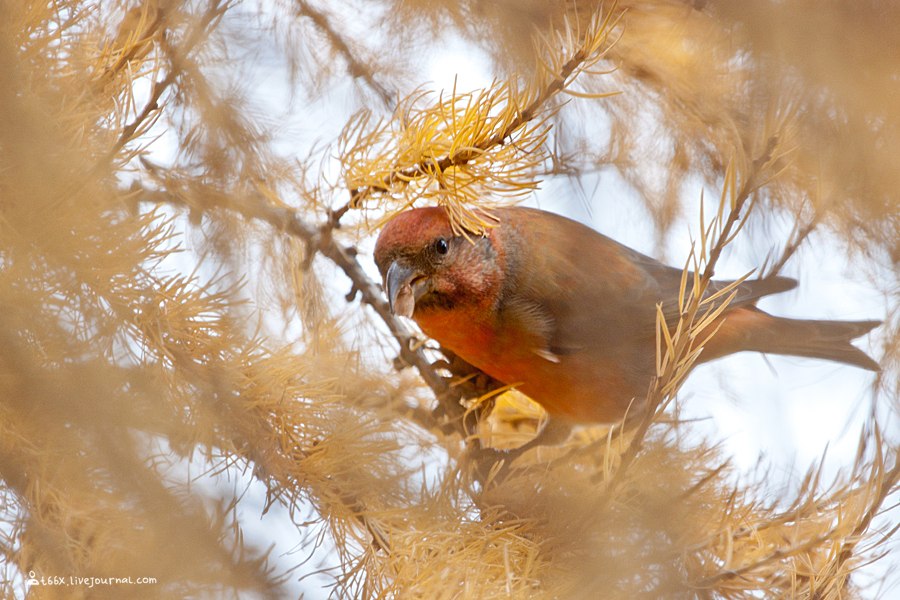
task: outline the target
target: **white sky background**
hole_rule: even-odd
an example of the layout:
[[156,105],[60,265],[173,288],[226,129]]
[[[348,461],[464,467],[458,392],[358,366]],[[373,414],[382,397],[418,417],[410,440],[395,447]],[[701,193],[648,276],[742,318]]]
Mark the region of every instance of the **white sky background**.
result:
[[[714,440],[721,440],[736,465],[749,474],[761,459],[772,467],[770,481],[774,490],[791,488],[828,448],[826,475],[853,464],[860,430],[871,404],[872,373],[829,362],[743,353],[700,367],[692,374],[680,395],[685,417],[709,418],[696,427]],[[699,213],[690,213],[672,227],[664,248],[655,248],[653,228],[639,201],[610,168],[598,174],[595,182],[586,177],[583,189],[587,194],[579,197],[566,181],[549,180],[525,203],[570,216],[638,250],[678,267],[682,265],[690,245],[690,233],[699,231]],[[760,307],[776,315],[857,320],[884,317],[884,298],[858,274],[839,240],[820,234],[793,259],[784,274],[800,278],[799,289],[765,299]],[[279,146],[286,155],[303,155],[312,141],[331,142],[363,96],[346,86],[335,88],[325,84],[323,95],[310,105],[300,92],[291,99],[282,64],[258,56],[253,85],[247,86],[266,121],[279,123]],[[196,479],[193,490],[207,490],[211,497],[249,488],[240,506],[246,540],[264,548],[274,544],[273,556],[285,571],[306,558],[297,529],[290,523],[285,509],[275,506],[263,519],[259,516],[266,490],[248,477],[232,475]],[[455,81],[460,93],[489,86],[495,76],[470,46],[458,41],[437,40],[422,51],[421,64],[410,67],[426,74],[425,87],[437,91],[451,89]],[[741,234],[720,262],[719,277],[739,276],[762,264],[767,252],[779,252],[788,237],[789,227],[772,227],[771,238],[757,239],[749,229]],[[308,574],[323,566],[318,559],[337,565],[337,559],[320,549],[316,557],[300,569],[285,588],[286,596],[325,597],[329,591],[322,587],[330,578],[314,576],[301,582],[295,581],[300,574]],[[165,163],[174,156],[173,138],[165,136],[151,148],[154,159]],[[375,280],[379,279],[370,255],[374,239],[362,241],[360,259]],[[339,276],[334,281],[335,306],[341,306],[350,283]],[[880,344],[875,335],[871,341],[864,338],[857,344],[877,358]],[[896,422],[890,422],[889,438],[900,438]],[[719,190],[705,190],[706,197],[716,203]],[[689,198],[700,198],[701,188],[685,191]],[[333,160],[331,181],[337,180],[337,164]],[[190,470],[192,477],[203,468],[197,463]],[[183,240],[189,249],[193,244],[188,233]],[[603,102],[599,100],[572,100],[576,102]],[[174,467],[183,473],[186,465]]]

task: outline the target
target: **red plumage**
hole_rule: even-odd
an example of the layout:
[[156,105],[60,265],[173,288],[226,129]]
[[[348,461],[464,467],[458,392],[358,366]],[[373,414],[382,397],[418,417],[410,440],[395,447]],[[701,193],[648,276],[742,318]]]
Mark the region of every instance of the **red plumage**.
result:
[[[421,208],[400,213],[382,229],[374,255],[395,313],[414,318],[424,332],[463,359],[502,382],[513,385],[544,406],[551,415],[583,422],[612,422],[621,418],[634,399],[637,409],[655,372],[656,306],[660,301],[670,325],[677,321],[677,299],[682,273],[571,220],[545,211],[515,207],[492,210],[500,222],[482,237],[455,236],[445,211],[440,208]],[[735,297],[723,313],[720,330],[704,349],[700,362],[746,350],[830,359],[877,371],[879,365],[849,342],[880,323],[876,321],[849,322],[795,320],[771,316],[753,306],[760,297],[794,288],[796,281],[781,276],[739,283]],[[709,294],[730,282],[712,281]]]

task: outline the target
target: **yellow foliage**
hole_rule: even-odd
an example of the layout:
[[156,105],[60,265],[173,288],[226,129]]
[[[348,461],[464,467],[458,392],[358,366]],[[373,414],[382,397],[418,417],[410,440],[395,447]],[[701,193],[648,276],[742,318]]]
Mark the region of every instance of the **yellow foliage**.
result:
[[[818,465],[786,497],[732,469],[722,451],[695,435],[671,402],[717,311],[703,293],[722,250],[738,233],[787,215],[797,226],[775,268],[780,268],[816,227],[828,225],[868,254],[873,273],[897,263],[899,232],[897,151],[896,57],[868,34],[896,22],[897,9],[871,1],[849,13],[834,2],[689,3],[664,0],[605,2],[422,2],[407,0],[356,3],[288,2],[46,0],[1,3],[0,43],[0,589],[5,597],[175,597],[282,596],[296,578],[328,565],[335,596],[448,598],[571,597],[835,598],[859,596],[850,574],[889,547],[878,516],[898,486],[897,440],[882,432],[883,413],[874,409],[850,471],[826,486]],[[614,168],[641,191],[661,231],[682,208],[681,182],[695,176],[723,190],[719,213],[703,225],[680,303],[678,328],[659,327],[658,378],[647,383],[654,410],[635,427],[584,427],[564,445],[507,460],[481,450],[477,440],[508,448],[535,434],[541,409],[513,391],[484,399],[434,361],[440,354],[392,316],[360,253],[368,223],[417,203],[445,205],[459,229],[477,235],[492,225],[491,205],[519,200],[552,177],[578,177],[596,168]],[[285,151],[280,120],[260,106],[253,66],[277,64],[292,93],[284,104],[312,122],[314,107],[357,85],[345,116],[334,106],[335,142]],[[425,92],[415,58],[422,46],[452,32],[492,53],[497,80],[485,89]],[[283,556],[249,543],[246,529],[276,504],[292,519],[283,533],[301,551]],[[899,355],[897,294],[888,294],[882,391],[896,405]],[[153,577],[143,585],[37,586],[28,578]],[[578,120],[602,112],[610,125],[608,138]],[[222,497],[202,489],[218,475],[237,484]],[[246,500],[248,489],[263,490],[264,506]],[[390,369],[399,346],[399,362],[416,372]]]

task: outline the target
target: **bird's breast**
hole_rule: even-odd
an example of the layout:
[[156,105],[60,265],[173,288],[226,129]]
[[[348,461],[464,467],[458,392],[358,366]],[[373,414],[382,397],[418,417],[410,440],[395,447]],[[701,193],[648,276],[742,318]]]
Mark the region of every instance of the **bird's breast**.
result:
[[[474,311],[456,309],[452,310],[421,310],[417,308],[414,314],[414,318],[426,335],[438,341],[441,345],[446,347],[463,357],[477,357],[481,362],[492,359],[497,345],[497,328],[491,323]],[[476,364],[471,360],[467,359],[469,363]]]
[[505,326],[496,319],[486,319],[484,311],[469,311],[458,309],[417,311],[414,316],[424,333],[436,340],[464,360],[505,384],[512,385],[539,403],[552,415],[581,422],[614,422],[621,418],[638,389],[616,361],[603,359],[592,352],[563,356],[557,361],[550,360],[536,352],[545,341],[520,328]]

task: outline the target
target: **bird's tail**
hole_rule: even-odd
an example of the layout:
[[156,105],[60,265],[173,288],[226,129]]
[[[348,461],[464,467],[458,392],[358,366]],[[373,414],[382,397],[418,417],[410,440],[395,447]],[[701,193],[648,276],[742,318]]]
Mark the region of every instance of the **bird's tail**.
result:
[[805,320],[792,319],[772,316],[756,310],[769,319],[765,327],[756,329],[753,334],[746,339],[747,350],[830,360],[856,366],[872,371],[881,371],[880,365],[865,353],[850,343],[854,339],[867,333],[882,322],[878,321],[851,321]]

